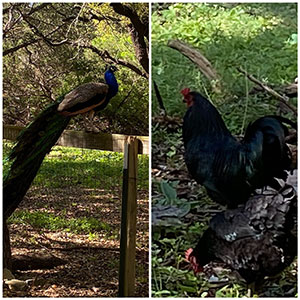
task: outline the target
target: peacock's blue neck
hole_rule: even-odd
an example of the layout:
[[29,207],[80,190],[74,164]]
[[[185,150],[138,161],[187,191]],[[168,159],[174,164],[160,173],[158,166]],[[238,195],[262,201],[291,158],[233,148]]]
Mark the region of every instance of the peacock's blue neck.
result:
[[104,76],[105,80],[109,87],[108,93],[106,97],[107,100],[111,99],[113,97],[117,94],[118,90],[118,84],[113,72],[111,70],[107,70]]

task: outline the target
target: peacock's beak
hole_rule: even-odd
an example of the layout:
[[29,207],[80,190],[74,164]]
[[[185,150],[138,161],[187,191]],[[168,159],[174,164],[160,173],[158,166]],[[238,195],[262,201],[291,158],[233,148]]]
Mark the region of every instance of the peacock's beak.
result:
[[114,72],[118,71],[118,68],[114,65],[112,65],[109,67],[112,72]]

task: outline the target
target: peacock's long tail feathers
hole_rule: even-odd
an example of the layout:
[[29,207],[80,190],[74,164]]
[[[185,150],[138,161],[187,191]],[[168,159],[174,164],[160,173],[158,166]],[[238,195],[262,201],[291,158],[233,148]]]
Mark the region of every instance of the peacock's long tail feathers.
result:
[[61,116],[57,111],[59,101],[50,105],[36,117],[36,119],[25,129],[21,132],[17,139],[17,143],[12,150],[8,158],[12,163],[8,174],[5,176],[3,184],[3,203],[4,219],[7,219],[14,211],[22,200],[35,177],[42,163],[45,156],[55,144],[62,133],[70,121],[70,117]]

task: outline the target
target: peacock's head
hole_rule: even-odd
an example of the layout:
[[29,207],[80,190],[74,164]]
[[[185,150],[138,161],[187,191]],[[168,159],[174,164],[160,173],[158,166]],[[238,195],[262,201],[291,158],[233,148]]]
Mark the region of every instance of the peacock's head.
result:
[[106,71],[109,71],[113,73],[117,71],[118,70],[116,66],[112,65],[106,65]]

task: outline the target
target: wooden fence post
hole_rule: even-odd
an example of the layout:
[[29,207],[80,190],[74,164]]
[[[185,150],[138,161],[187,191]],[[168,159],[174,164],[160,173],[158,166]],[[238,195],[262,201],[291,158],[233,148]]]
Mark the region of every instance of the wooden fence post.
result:
[[137,173],[138,151],[138,139],[134,137],[130,137],[126,143],[125,141],[124,154],[123,183],[122,198],[121,228],[120,249],[119,287],[119,297],[134,297],[135,279],[135,262],[136,240],[136,228],[137,206]]

